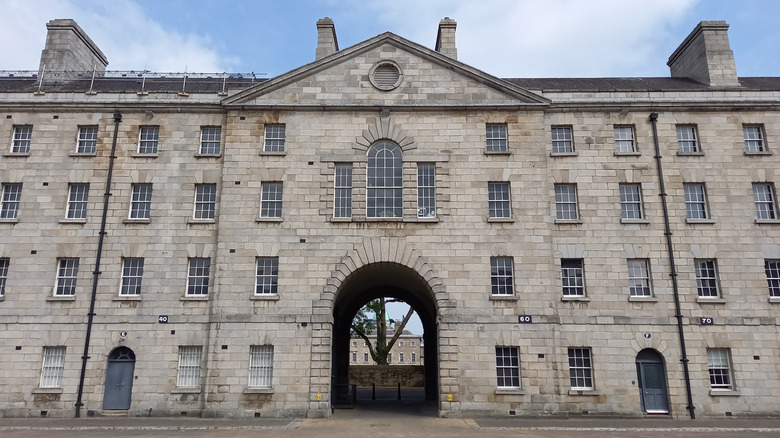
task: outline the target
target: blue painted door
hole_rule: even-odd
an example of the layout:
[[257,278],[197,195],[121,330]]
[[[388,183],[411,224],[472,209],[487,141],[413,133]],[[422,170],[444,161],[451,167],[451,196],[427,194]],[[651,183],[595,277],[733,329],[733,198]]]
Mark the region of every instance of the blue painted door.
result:
[[103,404],[103,410],[126,410],[130,408],[134,371],[135,359],[129,357],[125,354],[120,354],[118,358],[110,358],[107,366]]

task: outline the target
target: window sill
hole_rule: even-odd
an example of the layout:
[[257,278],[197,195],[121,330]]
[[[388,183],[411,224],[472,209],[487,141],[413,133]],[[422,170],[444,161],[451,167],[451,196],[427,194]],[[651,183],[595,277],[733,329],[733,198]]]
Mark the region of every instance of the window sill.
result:
[[772,152],[768,151],[753,152],[745,151],[744,150],[744,155],[747,156],[769,156],[773,155]]
[[215,219],[202,219],[188,218],[187,223],[190,225],[204,225],[217,223]]
[[489,217],[487,220],[488,223],[514,223],[515,221],[514,219],[510,217],[504,218],[493,217]]
[[525,393],[524,389],[520,388],[497,388],[494,392],[494,394],[499,395],[525,395]]
[[780,219],[755,219],[755,223],[761,225],[780,225]]
[[696,301],[700,304],[725,304],[727,301],[723,298],[715,298],[697,297]]
[[367,222],[402,222],[404,218],[402,217],[366,217],[365,220]]
[[600,392],[596,390],[592,389],[571,389],[568,391],[568,395],[573,396],[596,396],[600,395]]
[[511,151],[507,150],[503,151],[490,151],[484,150],[484,155],[501,155],[508,156],[512,154]]
[[284,151],[277,151],[279,152],[273,151],[262,151],[258,154],[261,156],[286,156],[288,152]]
[[30,392],[33,394],[61,394],[63,393],[63,389],[61,388],[35,388]]
[[280,217],[260,217],[256,218],[255,222],[282,222],[284,218]]
[[158,154],[156,153],[140,153],[136,152],[131,154],[131,158],[149,158],[153,159],[158,158]]
[[143,219],[137,218],[139,219],[124,219],[123,222],[125,224],[148,224],[150,223],[150,219]]
[[773,303],[780,304],[780,296],[771,296],[767,299],[769,303]]
[[723,389],[712,389],[709,391],[709,395],[714,397],[721,396],[739,396],[741,395],[739,391],[735,390]]
[[439,222],[439,218],[437,217],[417,217],[415,218],[409,219],[405,219],[404,222],[422,222],[422,223],[426,222],[435,223]]
[[180,298],[180,301],[208,301],[209,298],[208,295],[204,295],[192,296],[185,295]]
[[250,297],[250,300],[257,301],[277,301],[280,299],[278,293],[276,294],[255,294]]
[[658,302],[657,298],[653,296],[629,296],[628,299],[629,302]]
[[518,301],[518,297],[514,295],[511,295],[491,294],[489,299],[492,301]]
[[573,157],[578,156],[578,153],[574,152],[564,152],[562,153],[550,153],[550,157]]
[[585,296],[562,296],[561,301],[566,302],[590,302],[591,300],[589,297]]
[[70,218],[66,218],[64,219],[60,219],[59,222],[61,224],[76,224],[81,225],[86,224],[87,221],[86,218],[81,218],[77,219],[73,218],[69,219]]
[[274,392],[273,388],[248,387],[243,390],[244,395],[245,394],[273,394]]
[[687,218],[686,221],[687,224],[715,224],[715,220],[711,219],[699,219]]
[[704,156],[704,152],[679,152],[678,150],[677,155],[678,156]]
[[216,158],[220,158],[221,156],[221,154],[205,154],[197,153],[193,156],[197,159],[203,159]]
[[46,297],[46,301],[50,301],[54,302],[61,301],[75,301],[75,295],[59,296],[51,296],[51,295]]
[[119,295],[112,298],[113,301],[141,301],[142,299],[141,295],[139,294],[137,295]]
[[72,153],[68,155],[71,157],[77,158],[84,157],[89,158],[97,156],[96,155],[96,153],[92,152],[94,153]]
[[641,156],[641,153],[639,152],[614,152],[613,155],[616,156],[621,156],[636,157]]
[[1,220],[0,218],[0,223],[7,223],[14,224],[19,222],[18,219],[19,218],[2,218]]
[[651,222],[647,219],[627,219],[621,218],[621,223],[624,224],[648,224]]
[[575,225],[581,224],[584,222],[580,219],[556,219],[554,223],[557,224],[568,225],[566,224]]
[[28,157],[30,156],[30,153],[28,152],[26,153],[4,153],[3,156],[4,157],[8,158]]
[[200,394],[201,392],[201,388],[199,387],[176,387],[171,390],[170,394]]
[[353,218],[351,217],[331,217],[330,220],[330,222],[344,223],[348,223],[353,222]]

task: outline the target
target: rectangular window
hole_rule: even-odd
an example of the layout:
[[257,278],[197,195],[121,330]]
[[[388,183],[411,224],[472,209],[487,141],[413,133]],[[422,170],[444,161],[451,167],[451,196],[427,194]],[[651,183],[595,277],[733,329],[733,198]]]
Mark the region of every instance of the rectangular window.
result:
[[0,297],[5,297],[6,282],[7,282],[10,259],[8,258],[0,258]]
[[719,298],[720,294],[718,284],[717,266],[715,259],[697,259],[694,261],[695,265],[695,271],[697,284],[698,296],[704,298]]
[[496,364],[497,388],[511,388],[516,389],[520,388],[520,377],[519,356],[517,347],[495,347],[496,353]]
[[[769,290],[769,297],[780,297],[780,259],[767,259],[765,262],[765,269]],[[9,259],[5,259],[6,273]]]
[[629,154],[637,152],[635,141],[634,130],[633,126],[615,126],[614,129],[615,151],[616,154]]
[[766,152],[766,146],[764,140],[763,129],[763,125],[744,125],[743,129],[745,148],[745,153],[761,153]]
[[186,294],[189,296],[208,296],[210,273],[210,266],[211,262],[209,258],[191,258],[189,261],[189,265],[187,286],[187,290]]
[[141,289],[144,265],[144,258],[124,258],[123,261],[122,278],[121,282],[120,295],[127,296],[137,296],[141,294]]
[[404,353],[399,353],[399,363],[403,363],[404,361]]
[[411,363],[416,363],[416,353],[412,352],[411,355]]
[[576,188],[576,184],[556,184],[554,188],[555,190],[556,218],[558,220],[579,220],[578,212]]
[[56,347],[44,347],[40,382],[39,387],[42,388],[61,388],[64,369],[64,360],[66,347],[62,346]]
[[695,125],[677,125],[676,129],[678,145],[678,153],[683,154],[695,154],[700,152],[697,133]]
[[256,277],[255,294],[259,295],[278,294],[278,257],[256,257]]
[[708,370],[710,379],[710,384],[712,389],[721,390],[734,390],[734,385],[731,370],[730,352],[729,349],[717,348],[712,349],[707,349]]
[[221,135],[221,127],[201,127],[201,133],[200,154],[205,155],[220,155]]
[[590,390],[594,389],[592,368],[591,353],[590,348],[568,348],[568,356],[570,376],[570,384],[572,390]]
[[335,165],[334,192],[334,217],[339,218],[350,218],[352,215],[352,195],[353,173],[353,164],[345,163]]
[[158,154],[159,134],[159,126],[144,126],[140,128],[138,152],[140,154]]
[[368,353],[364,353],[363,357],[363,361],[364,363],[368,363],[369,358],[369,354]]
[[769,183],[753,183],[753,190],[756,212],[756,219],[771,220],[777,219],[778,215],[778,207],[773,184]]
[[707,219],[709,216],[706,201],[705,187],[704,184],[698,183],[684,183],[684,189],[687,219]]
[[567,126],[554,126],[551,128],[552,136],[552,154],[562,154],[573,153],[574,151],[572,136],[572,128]]
[[513,265],[513,261],[511,257],[491,257],[490,261],[491,265],[491,291],[492,295],[514,295]]
[[643,219],[642,201],[641,194],[641,184],[620,184],[621,219]]
[[71,296],[75,295],[76,284],[79,265],[79,258],[64,258],[58,260],[58,268],[56,280],[56,285],[54,293],[55,296]]
[[486,124],[486,152],[505,152],[508,150],[507,141],[507,124]]
[[272,386],[273,368],[273,346],[267,345],[261,346],[250,346],[250,360],[249,387],[269,388]]
[[392,353],[388,353],[387,356],[387,361],[389,365],[392,361]]
[[509,183],[488,183],[489,201],[489,218],[511,218],[510,199],[510,187]]
[[282,199],[283,183],[279,182],[264,182],[261,185],[262,196],[261,194],[261,209],[260,216],[264,218],[282,218]]
[[85,219],[87,212],[87,205],[89,189],[89,184],[83,183],[79,183],[77,184],[69,184],[69,191],[66,217],[69,219]]
[[568,297],[581,297],[585,296],[583,261],[582,259],[561,259],[561,267],[562,289],[563,296]]
[[96,154],[96,149],[98,126],[82,126],[78,128],[77,150],[75,151],[80,154]]
[[195,187],[195,194],[193,219],[211,220],[215,219],[216,201],[216,197],[217,189],[216,184],[197,184]]
[[285,152],[285,124],[267,124],[265,127],[265,131],[263,151],[266,152]]
[[132,184],[132,193],[130,210],[129,215],[129,219],[149,219],[150,217],[151,200],[152,192],[152,184]]
[[197,387],[200,385],[202,346],[181,346],[179,349],[179,355],[177,379],[177,387]]
[[32,129],[32,125],[15,125],[13,128],[14,130],[11,153],[24,154],[28,154],[30,150]]
[[352,363],[356,363],[357,361],[357,354],[358,353],[354,352],[351,354],[352,358]]
[[652,296],[649,266],[648,260],[644,259],[629,259],[627,262],[630,296],[635,297],[648,297]]
[[432,218],[436,217],[435,169],[434,163],[418,163],[417,184],[418,188],[417,193],[417,216],[421,218]]
[[0,202],[0,219],[17,219],[22,189],[22,183],[4,183],[2,186],[2,199]]

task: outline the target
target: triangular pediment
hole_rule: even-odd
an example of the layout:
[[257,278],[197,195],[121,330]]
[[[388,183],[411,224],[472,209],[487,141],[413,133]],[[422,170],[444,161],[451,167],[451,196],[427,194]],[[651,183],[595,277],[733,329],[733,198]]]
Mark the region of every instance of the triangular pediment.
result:
[[[224,99],[223,104],[233,106],[286,107],[413,107],[418,108],[547,106],[549,100],[453,59],[388,32],[276,77]],[[394,74],[398,75],[394,84]],[[382,76],[383,72],[390,76]]]

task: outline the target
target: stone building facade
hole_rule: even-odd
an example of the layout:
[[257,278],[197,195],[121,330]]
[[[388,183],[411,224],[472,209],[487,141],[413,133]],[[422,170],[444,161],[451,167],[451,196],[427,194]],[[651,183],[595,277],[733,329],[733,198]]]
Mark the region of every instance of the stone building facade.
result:
[[[392,365],[422,365],[424,362],[424,344],[422,336],[404,330],[397,340],[388,356],[388,363]],[[350,347],[349,358],[350,366],[355,365],[375,365],[366,342],[361,338],[352,338],[350,342]],[[372,334],[367,337],[372,342],[372,346],[376,344],[376,335]],[[388,334],[388,340],[393,334]]]
[[320,45],[314,62],[262,82],[238,76],[182,78],[100,72],[102,53],[71,19],[50,21],[45,72],[0,78],[0,136],[7,148],[0,159],[0,285],[0,415],[5,416],[88,416],[114,411],[130,415],[251,416],[327,416],[340,387],[348,383],[349,321],[364,302],[382,295],[411,303],[424,323],[426,394],[442,415],[638,415],[662,413],[677,417],[776,415],[779,399],[780,226],[776,193],[779,179],[780,78],[738,78],[724,22],[701,22],[670,59],[671,78],[500,79],[456,60],[455,21],[443,19],[434,51],[388,32],[340,50],[332,20],[318,21]]

